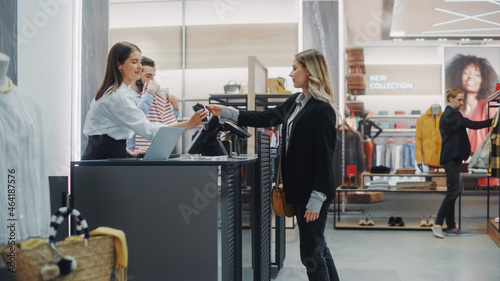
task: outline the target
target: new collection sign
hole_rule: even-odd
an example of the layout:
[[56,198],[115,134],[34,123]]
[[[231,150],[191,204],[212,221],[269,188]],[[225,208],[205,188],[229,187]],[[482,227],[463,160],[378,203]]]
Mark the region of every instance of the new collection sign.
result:
[[366,90],[366,94],[371,95],[437,95],[441,94],[441,65],[366,65],[366,73],[364,77]]

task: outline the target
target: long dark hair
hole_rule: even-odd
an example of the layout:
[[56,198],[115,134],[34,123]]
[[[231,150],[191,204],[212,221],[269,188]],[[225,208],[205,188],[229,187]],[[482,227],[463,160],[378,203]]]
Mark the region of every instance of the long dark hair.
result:
[[123,64],[129,57],[132,52],[137,51],[141,52],[138,46],[132,43],[126,42],[117,42],[110,50],[108,56],[105,74],[104,79],[95,96],[95,100],[99,100],[104,94],[106,92],[111,88],[110,92],[114,92],[119,88],[122,82],[123,78],[122,74],[118,68],[118,63]]
[[480,58],[473,55],[466,55],[458,54],[453,57],[446,67],[446,88],[457,88],[464,92],[464,102],[467,98],[467,91],[462,86],[462,75],[464,68],[471,64],[477,66],[481,72],[481,80],[482,80],[480,89],[477,95],[477,99],[485,99],[494,92],[495,84],[499,81],[499,77],[486,58]]

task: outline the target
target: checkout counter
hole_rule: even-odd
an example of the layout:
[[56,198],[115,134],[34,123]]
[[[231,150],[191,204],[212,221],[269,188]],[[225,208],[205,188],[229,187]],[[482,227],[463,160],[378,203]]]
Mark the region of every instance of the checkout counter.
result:
[[129,255],[128,280],[224,280],[242,280],[242,225],[241,194],[243,175],[253,178],[251,209],[252,239],[252,265],[254,273],[254,280],[270,280],[271,233],[270,180],[269,135],[264,133],[267,137],[262,141],[259,137],[258,155],[239,156],[230,158],[224,157],[196,157],[172,159],[165,161],[105,160],[71,161],[71,198],[73,207],[79,210],[87,220],[91,230],[101,226],[106,226],[122,230],[126,233]]

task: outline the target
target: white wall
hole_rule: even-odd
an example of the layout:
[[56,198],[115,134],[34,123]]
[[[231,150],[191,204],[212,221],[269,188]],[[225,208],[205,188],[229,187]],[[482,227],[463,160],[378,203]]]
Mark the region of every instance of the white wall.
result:
[[[431,64],[442,65],[442,47],[363,47],[365,65],[427,65]],[[371,110],[375,116],[381,110],[388,110],[390,114],[394,114],[394,110],[404,110],[409,114],[411,110],[420,110],[423,114],[433,104],[440,104],[444,110],[444,93],[436,95],[380,95],[371,95],[358,96],[358,100],[363,101],[365,109]]]
[[69,176],[71,142],[71,99],[72,23],[72,0],[23,0],[18,2],[18,57],[19,73],[18,86],[36,96],[40,102],[43,114],[43,121],[45,140],[46,169],[49,176]]

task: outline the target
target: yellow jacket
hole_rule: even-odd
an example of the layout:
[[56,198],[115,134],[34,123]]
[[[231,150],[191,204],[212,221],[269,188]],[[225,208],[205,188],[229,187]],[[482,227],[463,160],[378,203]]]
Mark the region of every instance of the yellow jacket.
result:
[[431,111],[431,107],[424,114],[417,119],[415,151],[417,164],[423,164],[430,167],[441,167],[440,163],[440,159],[442,140],[439,128],[439,123],[442,113],[441,109],[435,119]]

